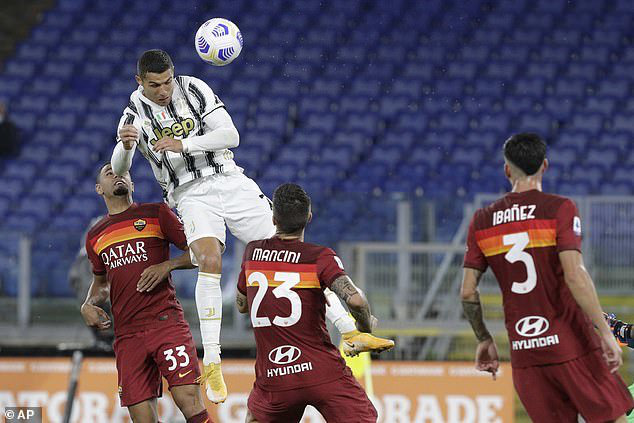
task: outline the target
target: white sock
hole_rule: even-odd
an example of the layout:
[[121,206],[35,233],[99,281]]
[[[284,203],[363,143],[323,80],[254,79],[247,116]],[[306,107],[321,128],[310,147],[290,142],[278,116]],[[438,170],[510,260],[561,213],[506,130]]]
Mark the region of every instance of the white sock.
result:
[[342,334],[356,330],[355,320],[349,315],[347,311],[343,306],[338,296],[327,287],[323,290],[327,300],[326,309],[326,318],[336,326],[340,333]]
[[195,291],[195,299],[198,312],[202,342],[204,351],[203,364],[207,365],[211,363],[220,363],[220,342],[219,344],[222,313],[222,297],[220,284],[221,274],[212,274],[199,271]]

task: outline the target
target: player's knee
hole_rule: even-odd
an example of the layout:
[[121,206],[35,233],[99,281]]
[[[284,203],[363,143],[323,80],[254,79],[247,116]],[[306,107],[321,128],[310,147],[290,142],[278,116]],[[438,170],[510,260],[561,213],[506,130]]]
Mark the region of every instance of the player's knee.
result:
[[206,410],[198,385],[192,385],[192,389],[187,389],[189,386],[179,390],[176,395],[173,391],[173,398],[176,402],[177,406],[186,418],[188,422],[192,419],[191,421],[196,421],[195,417],[199,416],[202,412]]
[[214,252],[202,252],[197,258],[200,271],[208,273],[219,274],[222,272],[222,263],[221,254]]

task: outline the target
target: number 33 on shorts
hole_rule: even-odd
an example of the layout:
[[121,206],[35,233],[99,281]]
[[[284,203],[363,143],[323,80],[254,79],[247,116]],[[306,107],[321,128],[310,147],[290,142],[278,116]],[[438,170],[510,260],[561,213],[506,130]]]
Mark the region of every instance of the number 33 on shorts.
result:
[[[163,351],[164,358],[168,362],[169,366],[167,369],[170,373],[177,369],[181,369],[187,367],[190,363],[190,358],[186,350],[185,345],[181,345],[174,348],[170,348]],[[188,372],[179,372],[179,377],[184,377]]]

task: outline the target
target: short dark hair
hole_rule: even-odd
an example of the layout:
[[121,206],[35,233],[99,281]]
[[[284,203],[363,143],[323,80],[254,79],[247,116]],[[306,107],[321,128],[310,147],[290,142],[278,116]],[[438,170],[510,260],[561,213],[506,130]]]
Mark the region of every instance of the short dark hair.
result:
[[524,172],[528,176],[535,174],[540,168],[546,157],[546,144],[537,133],[519,133],[511,136],[504,144],[504,157],[510,162]]
[[137,63],[137,73],[142,79],[146,76],[148,72],[155,73],[163,73],[169,69],[173,69],[174,67],[172,60],[168,53],[163,50],[155,49],[144,51]]
[[111,165],[111,161],[107,161],[103,163],[97,168],[96,175],[96,183],[100,183],[101,172],[105,166]]
[[293,183],[284,183],[276,188],[273,195],[273,215],[275,219],[278,230],[286,234],[293,234],[298,232],[305,228],[308,222],[311,202],[310,198],[301,186]]

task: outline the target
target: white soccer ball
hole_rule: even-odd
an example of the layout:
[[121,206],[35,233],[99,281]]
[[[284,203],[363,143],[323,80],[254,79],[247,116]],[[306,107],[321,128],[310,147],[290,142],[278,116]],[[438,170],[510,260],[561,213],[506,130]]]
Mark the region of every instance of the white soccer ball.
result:
[[198,30],[195,37],[195,47],[198,54],[202,60],[215,66],[224,66],[230,63],[238,57],[242,49],[243,43],[243,39],[240,31],[234,23],[224,18],[213,18],[202,24]]

